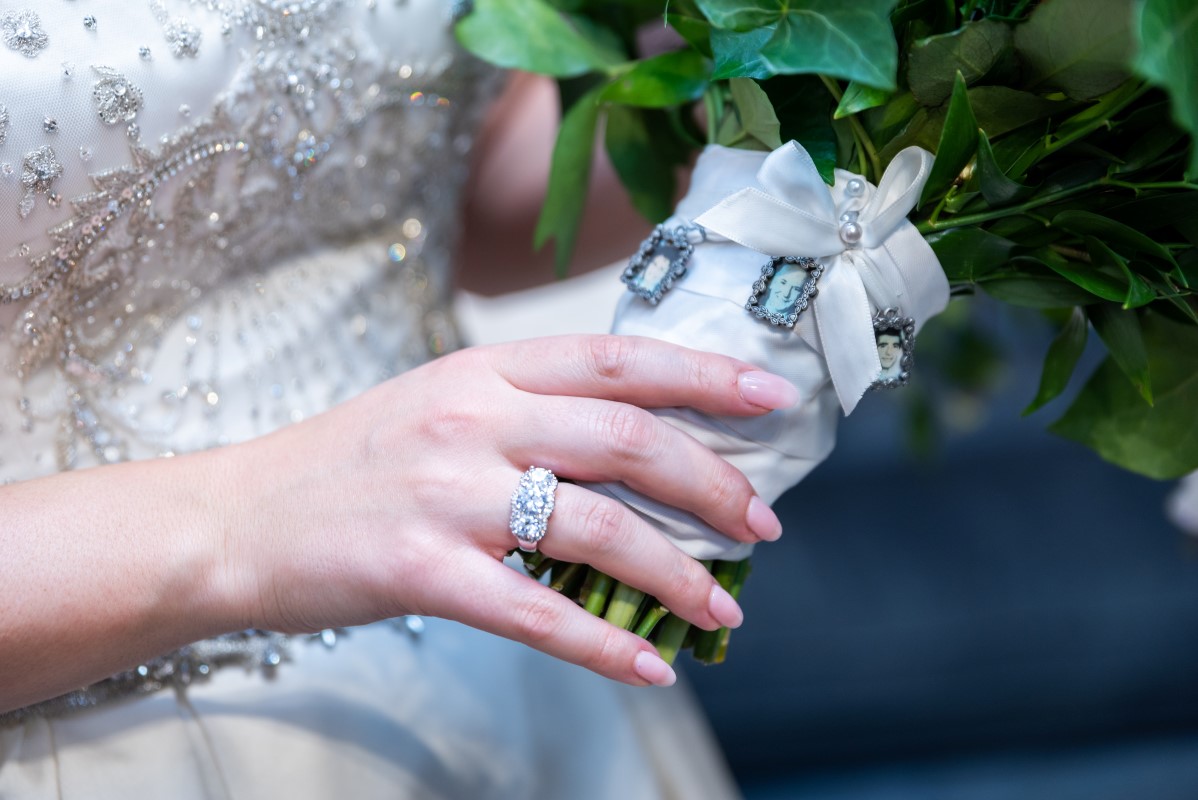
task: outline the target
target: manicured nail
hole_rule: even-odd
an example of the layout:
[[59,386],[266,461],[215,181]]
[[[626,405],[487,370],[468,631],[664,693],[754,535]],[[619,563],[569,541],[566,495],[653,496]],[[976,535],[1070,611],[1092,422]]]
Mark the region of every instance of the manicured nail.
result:
[[717,584],[712,589],[709,599],[708,609],[710,614],[724,627],[737,628],[743,623],[744,615],[736,600],[721,586]]
[[673,669],[664,661],[656,655],[647,651],[639,651],[634,660],[634,669],[639,676],[653,685],[664,687],[672,686],[676,681],[676,675]]
[[786,409],[795,406],[801,398],[798,389],[788,381],[776,375],[763,371],[749,371],[739,375],[739,390],[743,399],[754,405],[773,410]]
[[751,531],[762,540],[769,541],[776,541],[782,535],[782,526],[778,518],[769,506],[758,496],[754,496],[750,501],[746,516],[746,522]]

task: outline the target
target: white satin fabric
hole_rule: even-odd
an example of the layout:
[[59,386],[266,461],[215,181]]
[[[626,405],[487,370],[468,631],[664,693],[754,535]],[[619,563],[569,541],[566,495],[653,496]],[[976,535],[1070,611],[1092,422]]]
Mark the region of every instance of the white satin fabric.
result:
[[[438,0],[213,0],[90,0],[86,3],[33,3],[50,43],[33,57],[0,46],[0,98],[10,120],[0,160],[17,171],[0,170],[0,283],[24,280],[33,258],[51,248],[51,232],[83,214],[71,201],[96,188],[92,175],[107,171],[141,181],[162,163],[171,148],[213,141],[241,142],[245,147],[180,162],[163,175],[151,218],[132,219],[124,209],[82,266],[107,276],[98,288],[77,268],[52,289],[0,309],[0,483],[113,461],[183,453],[253,437],[314,414],[452,346],[449,263],[472,132],[495,81],[454,46],[449,3]],[[707,727],[685,687],[634,691],[516,644],[451,623],[432,619],[418,638],[386,622],[348,632],[330,650],[318,642],[294,641],[291,658],[272,669],[224,667],[181,688],[116,701],[57,717],[38,716],[0,730],[0,796],[3,800],[437,798],[646,800],[738,796]],[[138,151],[125,125],[105,126],[95,116],[96,65],[117,69],[143,93]],[[25,153],[51,145],[64,170],[26,219],[17,215]],[[166,32],[181,19],[203,32],[197,56],[173,57]],[[47,346],[42,333],[65,331],[76,350]]]
[[[877,188],[853,174],[837,169],[835,186],[824,185],[805,150],[792,141],[770,154],[709,145],[700,156],[688,192],[665,227],[696,221],[721,237],[697,245],[685,274],[655,307],[629,292],[618,306],[612,332],[662,339],[692,348],[734,356],[792,381],[802,397],[795,408],[754,418],[713,417],[686,409],[666,409],[657,413],[728,460],[748,477],[762,499],[770,504],[805,477],[833,449],[840,409],[849,413],[880,370],[871,318],[879,310],[896,306],[919,327],[948,304],[948,283],[933,253],[906,218],[926,180],[932,157],[916,147],[899,153]],[[793,330],[766,323],[744,309],[753,287],[770,256],[814,256],[825,269],[810,309],[801,314]],[[695,558],[736,560],[748,556],[753,546],[732,541],[692,514],[673,509],[617,483],[591,486],[628,504]],[[840,236],[840,214],[857,209],[864,233],[859,246],[849,248]],[[845,188],[852,179],[861,180],[863,192],[851,198]]]

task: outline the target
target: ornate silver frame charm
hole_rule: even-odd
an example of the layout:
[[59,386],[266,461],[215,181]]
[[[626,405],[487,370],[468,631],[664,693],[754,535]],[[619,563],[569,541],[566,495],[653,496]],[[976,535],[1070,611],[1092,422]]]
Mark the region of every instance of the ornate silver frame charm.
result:
[[908,384],[913,363],[913,352],[915,337],[915,322],[913,318],[901,316],[899,309],[887,308],[877,313],[873,320],[875,336],[882,368],[869,390],[875,390],[899,388]]
[[688,227],[680,226],[672,230],[667,230],[659,224],[630,260],[621,277],[627,288],[651,304],[656,305],[664,295],[685,273],[694,248],[688,237]]
[[793,328],[802,312],[808,308],[811,300],[818,294],[817,283],[823,272],[823,266],[810,257],[781,256],[773,258],[762,268],[761,277],[753,284],[752,293],[744,307],[757,318],[778,326]]

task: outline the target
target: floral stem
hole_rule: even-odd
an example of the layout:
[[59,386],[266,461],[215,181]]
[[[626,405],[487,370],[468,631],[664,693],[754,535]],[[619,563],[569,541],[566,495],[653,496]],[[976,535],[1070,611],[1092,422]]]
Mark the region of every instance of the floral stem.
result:
[[590,578],[591,578],[589,590],[584,595],[583,603],[586,610],[594,616],[603,616],[614,582],[611,577],[592,568]]
[[648,639],[657,625],[669,612],[663,605],[657,604],[649,609],[642,618],[635,631],[636,635]]
[[630,630],[634,627],[637,613],[645,597],[645,593],[622,583],[617,583],[604,617],[606,621],[618,627]]
[[668,664],[673,664],[691,627],[690,623],[686,620],[673,614],[669,614],[661,623],[654,643],[662,659]]

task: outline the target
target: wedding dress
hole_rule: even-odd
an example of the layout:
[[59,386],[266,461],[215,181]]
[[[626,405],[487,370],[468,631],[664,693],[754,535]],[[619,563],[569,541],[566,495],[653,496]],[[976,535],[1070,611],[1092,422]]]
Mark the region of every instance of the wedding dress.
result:
[[[499,80],[459,52],[451,39],[454,4],[433,0],[142,0],[34,3],[0,5],[0,481],[8,482],[111,462],[164,457],[247,439],[309,416],[458,344],[449,310],[450,254],[472,133]],[[204,798],[333,797],[567,798],[718,797],[734,792],[687,695],[624,688],[523,647],[446,621],[409,618],[306,638],[245,631],[191,646],[46,703],[0,715],[0,798]]]

